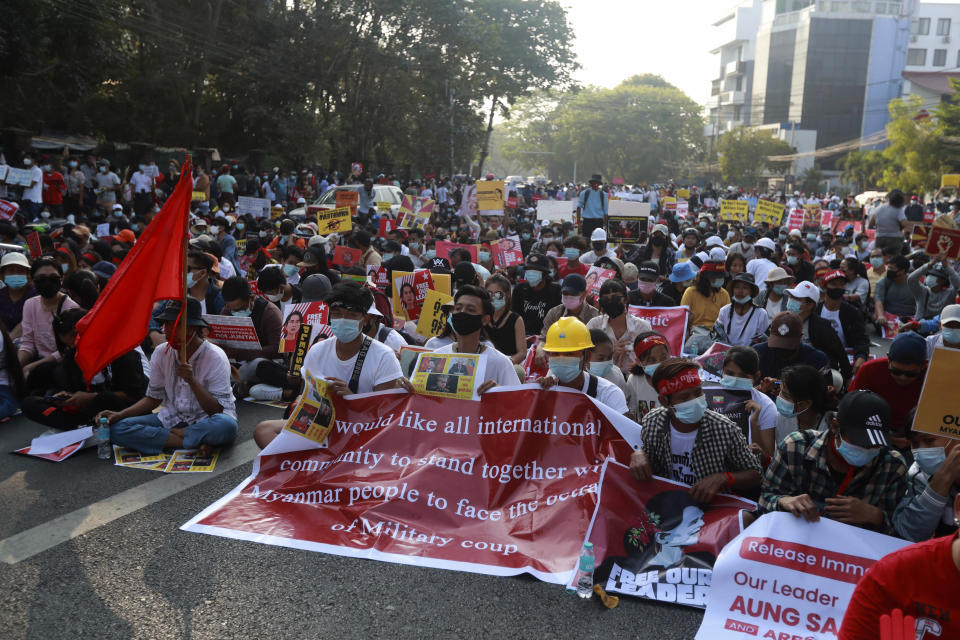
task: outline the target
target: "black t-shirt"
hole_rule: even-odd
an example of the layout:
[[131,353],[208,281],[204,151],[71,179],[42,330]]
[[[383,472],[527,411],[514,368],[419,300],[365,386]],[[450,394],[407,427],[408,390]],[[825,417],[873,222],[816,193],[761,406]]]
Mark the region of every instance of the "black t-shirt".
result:
[[526,281],[516,285],[512,299],[512,310],[522,316],[525,324],[525,331],[527,335],[539,335],[543,327],[543,322],[548,310],[561,304],[561,287],[555,283],[548,283],[539,291],[534,290]]
[[652,298],[648,301],[643,298],[639,290],[630,291],[629,298],[629,305],[648,307],[670,307],[679,305],[679,301],[675,301],[670,297],[657,290],[654,291]]
[[502,324],[496,326],[492,323],[485,328],[486,334],[498,351],[508,356],[512,356],[517,353],[517,349],[515,333],[515,325],[520,316],[516,313],[512,311],[507,311],[504,317],[501,317]]
[[907,220],[914,222],[923,222],[923,215],[924,211],[922,206],[918,204],[913,204],[915,205],[910,205],[905,208],[905,215]]

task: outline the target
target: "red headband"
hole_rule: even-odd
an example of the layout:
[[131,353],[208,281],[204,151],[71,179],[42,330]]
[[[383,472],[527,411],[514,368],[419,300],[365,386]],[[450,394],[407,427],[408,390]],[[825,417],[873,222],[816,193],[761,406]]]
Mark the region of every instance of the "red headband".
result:
[[701,381],[697,369],[692,367],[685,370],[679,375],[672,378],[660,381],[657,387],[659,394],[669,396],[680,391],[690,388],[701,386]]
[[701,266],[701,271],[710,272],[724,272],[726,269],[724,263],[720,262],[706,262]]
[[636,344],[634,348],[635,353],[638,358],[657,345],[661,345],[666,346],[669,354],[669,345],[666,339],[659,335],[652,335],[645,338]]

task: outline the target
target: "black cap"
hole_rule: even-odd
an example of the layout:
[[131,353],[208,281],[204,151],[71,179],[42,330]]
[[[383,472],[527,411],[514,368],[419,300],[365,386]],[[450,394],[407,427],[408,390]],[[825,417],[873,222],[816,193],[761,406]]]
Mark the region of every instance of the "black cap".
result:
[[[189,326],[209,328],[208,324],[202,317],[202,308],[199,300],[192,297],[187,297],[187,304],[186,325]],[[181,304],[181,300],[174,300],[168,302],[164,309],[156,319],[161,322],[171,322],[176,321],[180,314]]]
[[601,182],[602,184],[602,179],[601,174],[593,174],[590,179],[590,182]]
[[757,296],[759,292],[759,288],[755,281],[754,275],[746,272],[742,272],[733,276],[732,283],[741,282],[749,284],[752,292],[752,296]]
[[644,261],[638,267],[638,277],[641,278],[647,277],[657,281],[659,274],[658,263],[652,261]]
[[356,229],[352,231],[351,237],[356,244],[364,246],[369,246],[371,241],[371,237],[370,233],[365,230],[361,229]]
[[528,256],[524,266],[526,270],[539,270],[543,272],[549,272],[551,267],[549,260],[545,255],[537,253],[533,253]]
[[456,283],[461,284],[470,284],[474,282],[476,275],[476,271],[471,262],[461,261],[456,264],[453,270],[453,278]]
[[838,406],[837,419],[840,425],[841,437],[846,441],[859,447],[870,448],[877,446],[889,446],[889,441],[891,418],[891,409],[886,400],[872,391],[858,390],[849,392],[842,398]]
[[433,273],[444,274],[448,274],[452,271],[448,259],[441,257],[434,257],[427,265],[428,269]]
[[585,277],[578,273],[569,273],[563,280],[561,286],[561,292],[564,294],[575,295],[579,295],[586,291],[587,285]]

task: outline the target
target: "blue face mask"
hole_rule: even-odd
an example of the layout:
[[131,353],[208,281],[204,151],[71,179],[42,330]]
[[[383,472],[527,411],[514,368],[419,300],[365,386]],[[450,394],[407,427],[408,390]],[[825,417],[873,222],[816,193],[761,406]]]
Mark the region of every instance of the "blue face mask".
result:
[[739,304],[746,304],[751,301],[752,298],[748,295],[749,296],[742,297],[738,297],[734,296],[733,298],[734,302],[735,302]]
[[493,306],[495,310],[499,310],[503,308],[506,302],[505,298],[493,298],[491,301]]
[[815,242],[817,237],[815,234],[807,234],[806,237],[807,241],[811,242]]
[[699,423],[703,416],[707,408],[707,402],[704,395],[701,395],[696,398],[672,406],[676,419],[685,424],[692,424]]
[[786,310],[793,313],[799,314],[802,309],[802,303],[798,300],[794,298],[789,298],[786,304]]
[[531,234],[527,232],[525,232],[521,234],[522,239],[527,240],[529,240],[531,236]]
[[418,250],[420,246],[420,242],[408,242],[408,247],[413,250]]
[[64,263],[62,264],[61,265],[61,269],[64,274],[66,274],[68,270],[69,266],[68,264]]
[[789,255],[787,257],[787,263],[791,265],[795,265],[799,262],[799,258],[797,256]]
[[478,251],[478,260],[481,262],[489,262],[492,254],[488,251]]
[[564,356],[555,356],[549,358],[549,370],[560,382],[565,383],[572,381],[580,374],[580,358]]
[[782,396],[778,396],[775,402],[776,408],[779,414],[785,417],[795,417],[799,414],[794,413],[795,407],[795,403],[791,401],[785,400]]
[[285,264],[283,267],[283,272],[286,277],[291,277],[299,272],[299,268],[295,265],[289,264]]
[[330,320],[330,326],[333,333],[337,340],[344,343],[348,343],[354,341],[360,334],[360,321],[347,318],[336,318]]
[[883,258],[874,257],[869,259],[871,266],[875,269],[876,269],[880,268],[883,264]]
[[7,286],[13,289],[19,289],[25,287],[27,283],[27,275],[9,275],[4,277],[4,281]]
[[953,328],[943,327],[941,331],[941,334],[944,342],[952,344],[960,343],[960,329]]
[[393,258],[395,254],[391,253],[384,253],[382,256],[382,260],[383,262],[387,262]]
[[580,257],[580,252],[577,248],[569,247],[564,249],[564,253],[565,257],[569,260],[575,260]]
[[431,260],[436,257],[436,252],[432,249],[428,249],[430,250],[426,250],[423,254],[424,258],[428,260]]
[[920,448],[912,449],[914,460],[922,471],[929,476],[934,475],[946,459],[945,447],[931,447],[929,448]]
[[533,269],[525,273],[527,282],[533,287],[537,286],[541,283],[543,275],[541,271]]
[[656,371],[660,363],[655,363],[657,364],[645,365],[643,367],[644,372],[648,377],[652,378]]
[[193,272],[189,272],[188,271],[186,280],[187,288],[191,288],[196,284],[196,280],[194,275]]
[[857,467],[862,467],[873,461],[880,454],[880,449],[866,449],[846,442],[840,437],[840,443],[837,447],[837,451],[850,466]]
[[245,227],[245,223],[239,222],[237,223],[236,224],[236,229],[240,231],[243,231]]
[[592,361],[589,363],[590,373],[598,377],[604,377],[611,371],[613,364],[613,360],[608,360],[606,361]]
[[783,296],[787,288],[787,285],[773,285],[772,289],[774,293],[778,295]]
[[236,317],[247,317],[251,316],[252,311],[249,309],[243,309],[241,310],[235,310],[231,311],[232,315]]
[[743,378],[725,374],[721,378],[721,386],[730,389],[745,390],[750,391],[753,387],[753,381],[748,378]]

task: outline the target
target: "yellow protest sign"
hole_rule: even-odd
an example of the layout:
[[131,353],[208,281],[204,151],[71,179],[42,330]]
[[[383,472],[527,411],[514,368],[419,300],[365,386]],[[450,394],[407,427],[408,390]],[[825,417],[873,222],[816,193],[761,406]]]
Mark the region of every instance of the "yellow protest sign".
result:
[[202,202],[207,200],[206,191],[192,191],[192,201],[200,201]]
[[453,299],[450,295],[431,289],[427,293],[423,303],[417,326],[417,332],[423,336],[438,336],[442,332],[447,320],[447,313],[441,308],[445,304],[452,303]]
[[504,181],[477,181],[476,184],[477,207],[478,211],[503,210],[505,201],[504,190],[505,188]]
[[941,187],[951,187],[960,188],[960,174],[947,174],[942,176]]
[[690,195],[690,190],[688,189],[678,189],[676,193],[678,198],[685,199],[689,199]]
[[340,207],[333,209],[323,209],[319,207],[311,206],[308,209],[308,215],[315,213],[317,217],[318,231],[320,235],[326,235],[332,233],[343,233],[352,229],[351,212],[350,207]]
[[734,221],[742,223],[746,223],[746,219],[749,209],[749,203],[745,200],[725,199],[721,201],[720,220],[730,222]]
[[421,353],[418,359],[411,383],[415,391],[420,394],[444,398],[477,399],[474,394],[474,385],[481,368],[478,354],[455,354]]
[[765,200],[758,200],[755,215],[755,222],[760,223],[767,223],[772,227],[780,227],[785,207],[785,205]]
[[960,413],[957,409],[956,398],[956,382],[955,377],[960,367],[960,350],[945,348],[936,348],[930,361],[922,389],[916,415],[912,426],[914,430],[960,440]]
[[283,429],[290,432],[298,434],[319,444],[324,442],[334,422],[335,410],[330,399],[330,393],[328,385],[325,381],[315,378],[307,372],[306,376],[304,392],[301,396],[298,403],[285,423]]
[[392,205],[390,202],[379,202],[379,200],[376,204],[377,210],[378,212],[391,211]]
[[676,211],[677,201],[675,197],[670,196],[666,196],[661,199],[661,203],[665,211]]

